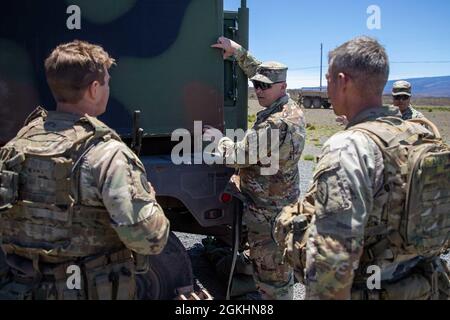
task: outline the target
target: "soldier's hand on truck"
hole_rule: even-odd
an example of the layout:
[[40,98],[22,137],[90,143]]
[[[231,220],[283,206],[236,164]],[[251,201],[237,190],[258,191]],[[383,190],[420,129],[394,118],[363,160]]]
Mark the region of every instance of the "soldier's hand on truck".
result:
[[206,124],[203,128],[203,141],[214,141],[218,142],[223,136],[221,131],[211,126],[207,125]]
[[234,55],[236,51],[240,49],[241,45],[225,37],[219,37],[218,42],[210,47],[220,49],[224,50],[223,57],[225,59]]
[[336,118],[336,122],[340,124],[339,125],[343,126],[347,126],[349,122],[346,116],[344,115],[340,116],[337,116]]

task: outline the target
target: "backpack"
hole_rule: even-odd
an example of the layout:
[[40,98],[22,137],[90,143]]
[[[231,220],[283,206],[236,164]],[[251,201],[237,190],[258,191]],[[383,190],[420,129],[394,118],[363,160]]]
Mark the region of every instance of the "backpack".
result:
[[[394,260],[400,256],[408,256],[412,255],[428,258],[439,256],[449,246],[450,222],[450,147],[443,142],[439,131],[433,123],[425,119],[416,119],[405,121],[395,117],[387,117],[359,124],[349,129],[363,132],[369,135],[378,146],[383,154],[384,164],[384,187],[388,194],[388,198],[383,209],[382,218],[383,224],[370,228],[366,228],[366,233],[372,236],[385,236],[389,241],[389,246],[393,253]],[[371,254],[375,260],[377,255],[376,250]],[[431,132],[424,127],[430,128]]]

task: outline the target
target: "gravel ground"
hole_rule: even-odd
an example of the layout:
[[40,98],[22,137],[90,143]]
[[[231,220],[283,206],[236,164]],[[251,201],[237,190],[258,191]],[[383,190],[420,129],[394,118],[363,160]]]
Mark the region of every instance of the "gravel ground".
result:
[[[187,249],[191,259],[196,280],[196,285],[201,288],[205,288],[217,299],[222,301],[225,297],[225,293],[226,289],[225,285],[218,280],[209,261],[204,257],[202,241],[205,237],[196,235],[178,233],[177,235]],[[335,116],[332,110],[306,110],[306,117],[309,124],[321,126],[332,126],[336,128]],[[435,123],[439,128],[445,140],[450,144],[450,112],[440,112],[423,112],[425,116]],[[302,195],[307,191],[312,179],[313,171],[315,167],[315,162],[302,160],[299,164],[300,174],[300,184]],[[312,155],[316,157],[320,155],[320,147],[307,142],[303,155]],[[304,299],[304,287],[297,283],[294,288],[294,300],[300,300]],[[260,110],[256,100],[249,101],[250,109],[250,114],[253,114]],[[450,254],[443,257],[450,264]],[[319,142],[323,143],[327,137],[322,137]]]

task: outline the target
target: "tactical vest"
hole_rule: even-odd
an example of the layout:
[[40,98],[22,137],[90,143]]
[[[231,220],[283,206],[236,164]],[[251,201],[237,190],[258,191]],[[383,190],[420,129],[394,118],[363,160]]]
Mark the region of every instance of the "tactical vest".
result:
[[59,131],[53,130],[46,125],[47,112],[39,107],[26,122],[25,126],[12,141],[0,150],[0,238],[2,242],[2,249],[8,254],[13,254],[33,260],[38,259],[43,262],[56,263],[71,261],[79,258],[111,252],[124,247],[111,225],[109,215],[105,207],[89,207],[81,204],[79,198],[79,185],[80,163],[84,155],[99,142],[111,139],[121,140],[112,130],[96,119],[88,116],[82,117],[72,127]]
[[[397,291],[402,299],[407,290],[421,290],[424,297],[430,293],[425,291],[428,286],[435,298],[439,295],[437,283],[440,276],[447,277],[443,281],[448,290],[448,270],[437,270],[438,266],[433,266],[436,260],[449,246],[450,224],[450,147],[442,142],[441,136],[434,124],[424,119],[417,119],[406,121],[393,117],[387,117],[356,125],[349,129],[363,132],[371,137],[381,150],[384,161],[384,192],[380,197],[387,197],[382,212],[380,224],[365,227],[365,249],[360,261],[360,272],[371,265],[383,266],[387,263],[404,262],[418,257],[423,262],[422,275],[429,281],[420,285],[421,275],[415,274],[401,286],[407,285],[407,287],[392,286],[391,294],[395,296]],[[428,126],[434,134],[425,129],[423,125]]]

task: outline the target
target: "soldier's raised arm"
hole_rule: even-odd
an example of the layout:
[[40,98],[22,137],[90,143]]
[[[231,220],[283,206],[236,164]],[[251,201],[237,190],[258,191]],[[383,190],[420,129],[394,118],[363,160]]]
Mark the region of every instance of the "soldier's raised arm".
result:
[[248,78],[252,78],[256,74],[258,67],[263,63],[257,59],[249,52],[239,44],[229,39],[221,36],[218,40],[217,44],[213,44],[212,47],[224,50],[223,56],[225,60],[233,55]]

